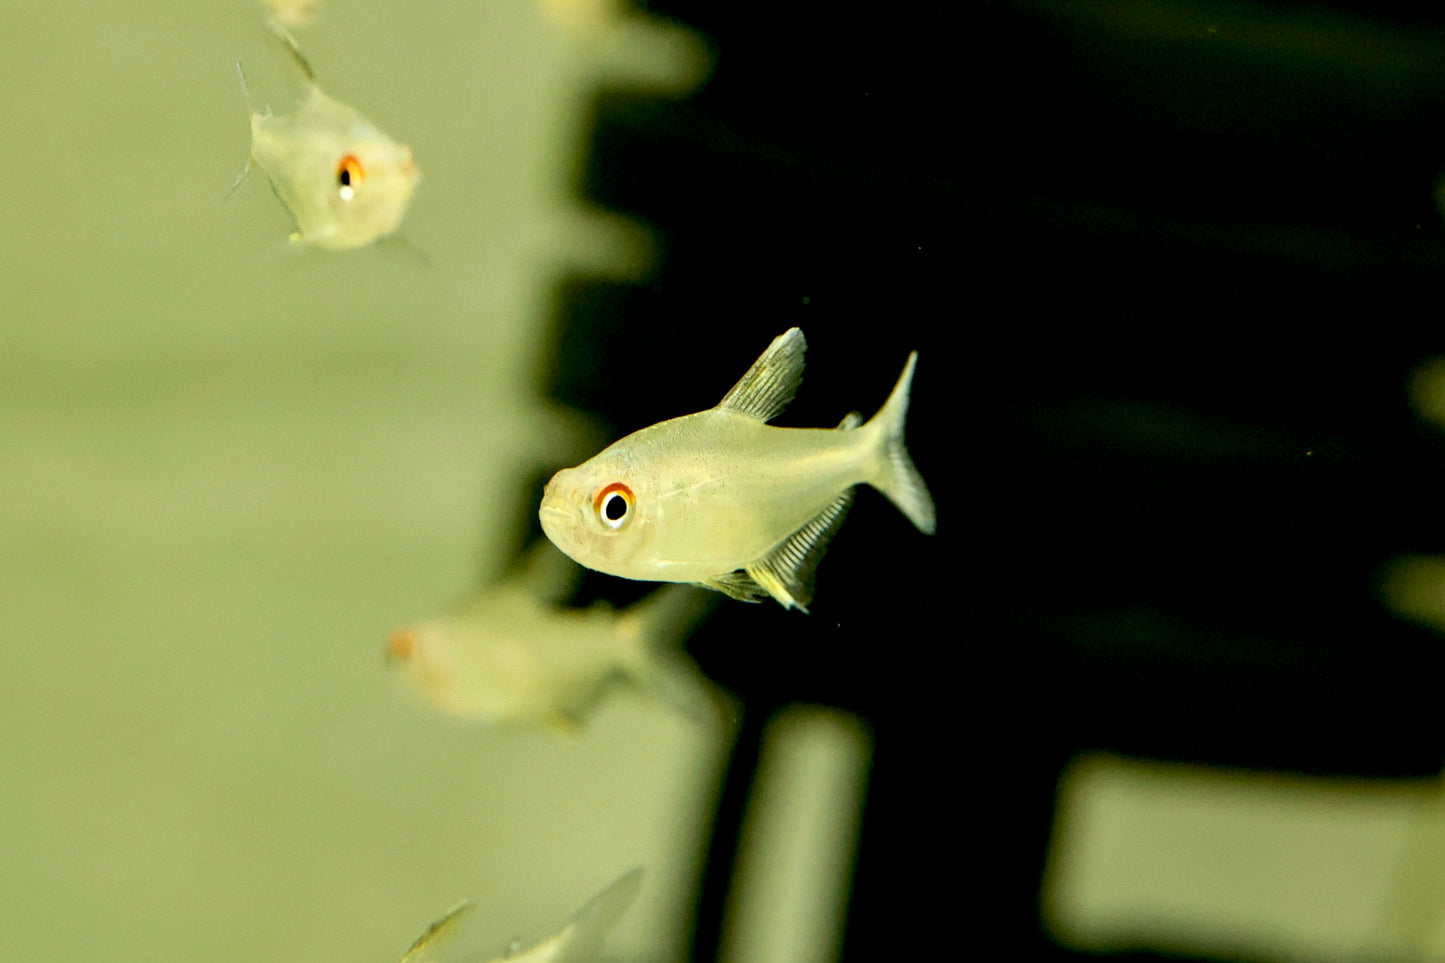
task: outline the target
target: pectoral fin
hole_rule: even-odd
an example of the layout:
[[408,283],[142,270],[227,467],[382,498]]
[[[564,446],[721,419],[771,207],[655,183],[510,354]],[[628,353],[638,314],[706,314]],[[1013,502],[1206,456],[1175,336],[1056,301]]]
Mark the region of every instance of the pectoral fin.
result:
[[846,516],[853,499],[853,488],[845,490],[819,514],[777,546],[758,562],[745,568],[747,575],[786,608],[797,608],[807,614],[807,605],[812,599],[816,570],[829,542]]
[[806,342],[800,329],[795,327],[776,338],[739,381],[725,396],[717,407],[748,415],[764,422],[779,414],[794,397],[801,383]]

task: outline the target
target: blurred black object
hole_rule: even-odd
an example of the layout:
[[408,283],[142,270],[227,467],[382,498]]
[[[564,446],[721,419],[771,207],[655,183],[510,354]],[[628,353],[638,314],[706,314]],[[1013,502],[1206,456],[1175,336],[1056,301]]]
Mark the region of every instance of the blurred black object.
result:
[[[923,537],[877,493],[863,492],[821,567],[811,616],[728,602],[689,646],[705,670],[744,699],[748,719],[720,814],[693,958],[710,961],[761,721],[772,708],[797,699],[841,706],[865,717],[878,740],[845,958],[960,957],[977,943],[1048,952],[1035,908],[1059,771],[1080,750],[1322,775],[1429,776],[1441,769],[1441,639],[1388,616],[1372,595],[1378,566],[1397,553],[1445,551],[1439,508],[1445,445],[1406,405],[1405,380],[1420,360],[1445,351],[1445,239],[1431,193],[1445,154],[1445,11],[1433,5],[1013,3],[858,5],[657,0],[648,12],[692,25],[714,44],[717,71],[704,89],[684,102],[613,91],[597,99],[591,155],[578,188],[587,199],[655,224],[666,249],[659,271],[642,285],[573,279],[559,298],[554,395],[627,431],[713,405],[776,334],[799,324],[810,344],[804,388],[777,424],[818,427],[881,404],[911,349],[921,351],[909,418],[909,446],[939,505],[938,535]],[[599,577],[592,589],[625,598],[646,588]]]

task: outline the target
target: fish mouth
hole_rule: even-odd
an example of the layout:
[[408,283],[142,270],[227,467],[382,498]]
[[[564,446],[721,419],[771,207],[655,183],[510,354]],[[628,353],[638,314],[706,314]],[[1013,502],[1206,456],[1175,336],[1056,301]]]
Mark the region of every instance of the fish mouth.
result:
[[538,514],[540,523],[544,533],[555,545],[561,546],[559,539],[567,530],[571,520],[571,513],[564,509],[551,505],[544,504],[539,507]]

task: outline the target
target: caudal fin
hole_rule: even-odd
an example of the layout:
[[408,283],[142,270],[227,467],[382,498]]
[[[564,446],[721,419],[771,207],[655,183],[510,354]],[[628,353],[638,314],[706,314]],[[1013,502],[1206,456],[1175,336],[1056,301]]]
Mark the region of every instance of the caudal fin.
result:
[[866,427],[878,431],[878,461],[875,478],[870,482],[887,497],[924,533],[933,534],[936,527],[936,514],[933,501],[925,483],[909,456],[904,441],[904,429],[911,384],[917,358],[917,351],[911,353],[903,371],[885,404]]

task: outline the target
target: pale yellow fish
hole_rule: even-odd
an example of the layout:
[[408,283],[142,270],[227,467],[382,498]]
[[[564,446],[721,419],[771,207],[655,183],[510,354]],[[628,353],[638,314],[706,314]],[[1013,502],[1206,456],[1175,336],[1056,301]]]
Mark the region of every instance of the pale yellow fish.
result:
[[[643,871],[639,866],[622,875],[580,909],[560,932],[529,947],[511,949],[499,956],[487,959],[489,963],[595,963],[606,936],[635,898],[641,885]],[[465,903],[431,925],[401,959],[400,963],[458,963],[480,959],[463,944],[458,942],[458,932],[470,917],[473,904]]]
[[805,339],[796,327],[777,338],[716,408],[656,424],[625,437],[580,466],[557,472],[545,489],[539,513],[544,533],[565,553],[587,567],[624,578],[701,584],[749,602],[770,595],[785,607],[804,609],[811,600],[816,566],[851,503],[854,485],[866,482],[881,491],[925,533],[934,532],[936,509],[904,446],[902,433],[917,353],[912,354],[884,407],[865,425],[854,412],[835,430],[778,428],[765,424],[790,402],[801,382]]
[[288,33],[273,24],[272,31],[301,69],[305,83],[301,100],[294,111],[280,115],[255,109],[239,62],[237,67],[251,117],[252,148],[246,165],[233,186],[237,188],[254,167],[262,168],[296,224],[291,240],[331,250],[358,248],[396,231],[405,216],[421,174],[409,147],[391,138],[359,112],[324,93],[315,82],[312,71]]
[[574,729],[614,682],[628,678],[654,691],[691,716],[704,719],[709,710],[707,684],[683,652],[680,645],[709,609],[707,594],[679,587],[656,592],[621,612],[601,602],[583,610],[559,604],[581,570],[543,539],[531,549],[520,572],[478,593],[456,612],[398,630],[387,641],[388,659],[409,688],[435,707],[457,717],[495,724],[539,724],[566,731]]

